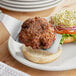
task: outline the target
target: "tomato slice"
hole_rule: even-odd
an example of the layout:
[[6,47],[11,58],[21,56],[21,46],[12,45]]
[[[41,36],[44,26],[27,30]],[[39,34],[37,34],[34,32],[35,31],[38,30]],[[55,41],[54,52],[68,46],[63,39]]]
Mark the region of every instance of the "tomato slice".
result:
[[56,33],[61,34],[76,34],[76,30],[56,30]]
[[60,26],[56,26],[55,29],[56,33],[61,34],[76,34],[76,27],[73,27],[63,28]]

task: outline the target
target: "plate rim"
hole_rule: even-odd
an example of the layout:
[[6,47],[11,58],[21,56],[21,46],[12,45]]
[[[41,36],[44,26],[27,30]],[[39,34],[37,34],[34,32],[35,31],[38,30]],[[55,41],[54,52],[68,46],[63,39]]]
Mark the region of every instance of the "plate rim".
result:
[[[25,2],[20,3],[22,2],[11,2],[10,0],[10,2],[2,0],[2,2],[13,4],[18,5],[26,5],[24,4],[29,5],[27,4],[31,5],[35,5],[48,3],[51,1],[42,2],[38,2],[40,3],[36,2],[35,3],[33,2],[34,3],[27,2],[23,3]],[[55,2],[56,1],[52,1],[51,3]],[[59,0],[55,0],[57,1]]]
[[36,12],[46,10],[54,7],[63,2],[63,0],[60,1],[60,2],[54,5],[49,7],[48,5],[46,8],[40,8],[36,9],[38,8],[34,9],[27,9],[29,10],[25,9],[16,9],[11,7],[3,6],[5,5],[0,5],[0,7],[4,8],[8,10],[19,12]]
[[17,8],[38,8],[50,6],[57,4],[61,2],[61,0],[58,0],[52,3],[48,3],[41,5],[43,4],[35,5],[16,5],[8,3],[5,3],[1,1],[0,3],[6,6]]

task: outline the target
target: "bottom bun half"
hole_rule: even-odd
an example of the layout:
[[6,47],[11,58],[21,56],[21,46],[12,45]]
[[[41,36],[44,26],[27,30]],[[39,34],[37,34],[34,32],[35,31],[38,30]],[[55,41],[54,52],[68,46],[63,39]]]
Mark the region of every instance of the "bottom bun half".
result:
[[60,55],[62,51],[60,48],[61,48],[60,46],[57,52],[58,53],[51,53],[46,51],[35,49],[30,48],[32,47],[27,47],[24,45],[23,44],[22,50],[24,57],[29,60],[35,63],[41,63],[39,64],[43,63],[47,63],[55,61]]
[[64,38],[64,43],[70,43],[76,41],[76,39],[73,38],[75,37],[69,37],[65,39]]

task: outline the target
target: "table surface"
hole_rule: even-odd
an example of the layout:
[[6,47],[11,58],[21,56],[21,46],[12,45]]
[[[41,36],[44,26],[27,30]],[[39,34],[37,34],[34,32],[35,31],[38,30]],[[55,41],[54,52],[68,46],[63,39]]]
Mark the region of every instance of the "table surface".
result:
[[[73,70],[57,72],[47,71],[42,71],[30,68],[26,66],[25,66],[22,64],[16,61],[10,54],[8,50],[8,45],[7,45],[9,34],[7,30],[6,30],[4,26],[2,26],[1,22],[0,24],[0,61],[1,61],[15,68],[27,73],[33,76],[76,76],[76,70],[75,69]],[[55,13],[60,10],[67,9],[69,9],[76,10],[76,0],[64,0],[61,4],[54,8],[39,12],[35,12],[29,13],[30,12],[26,13],[28,12],[24,13],[24,12],[19,13],[21,12],[16,12],[10,11],[0,8],[0,10],[1,10],[5,13],[18,19],[24,21],[26,18],[31,17],[37,16],[44,17],[48,16],[53,13]]]

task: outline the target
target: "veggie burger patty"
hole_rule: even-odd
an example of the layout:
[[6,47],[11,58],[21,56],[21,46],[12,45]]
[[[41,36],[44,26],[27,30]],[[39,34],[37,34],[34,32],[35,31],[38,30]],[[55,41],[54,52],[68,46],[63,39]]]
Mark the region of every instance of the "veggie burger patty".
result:
[[22,26],[22,28],[19,34],[19,40],[20,42],[25,44],[26,46],[30,46],[35,49],[46,49],[50,47],[55,39],[55,34],[53,26],[52,28],[51,26],[47,21],[46,19],[38,17],[34,17],[36,18],[30,18],[25,21]]

